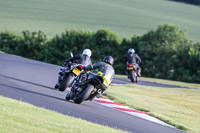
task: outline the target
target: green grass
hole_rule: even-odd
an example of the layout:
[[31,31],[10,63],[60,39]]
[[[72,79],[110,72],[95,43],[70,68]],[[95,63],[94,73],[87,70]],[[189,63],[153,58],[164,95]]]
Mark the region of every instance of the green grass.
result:
[[103,133],[101,132],[110,133],[119,133],[124,131],[122,131],[103,126],[89,122],[88,122],[84,120],[71,117],[52,111],[37,107],[34,106],[30,104],[11,99],[0,96],[0,133],[95,133]]
[[114,32],[121,37],[131,38],[133,34],[137,34],[141,35],[148,32],[150,30],[155,30],[159,24],[169,23],[173,23],[179,25],[181,29],[187,29],[189,34],[194,41],[200,41],[199,37],[200,35],[199,29],[200,25],[200,7],[188,4],[181,3],[164,0],[96,0],[89,0],[85,1],[81,0],[19,0],[15,1],[7,0],[0,0],[0,19],[1,23],[0,27],[0,31],[5,31],[5,30],[14,32],[18,34],[23,30],[37,31],[40,30],[44,31],[50,38],[55,36],[55,34],[60,34],[65,31],[66,28],[70,29],[73,28],[78,30],[79,29],[86,31],[95,31],[100,29],[105,28]]
[[194,133],[197,133],[200,129],[200,111],[200,90],[198,89],[190,89],[168,88],[162,88],[145,86],[137,85],[125,85],[121,86],[112,86],[107,89],[105,96],[115,101],[126,105],[135,109],[141,110],[146,112],[150,115],[158,118],[174,126],[179,129]]
[[[139,77],[139,80],[147,81],[160,83],[174,85],[188,87],[192,88],[196,88],[200,89],[200,84],[194,83],[189,83],[178,81],[169,80],[163,79],[152,78],[144,77]],[[116,75],[116,77],[128,78],[127,77],[126,75]]]

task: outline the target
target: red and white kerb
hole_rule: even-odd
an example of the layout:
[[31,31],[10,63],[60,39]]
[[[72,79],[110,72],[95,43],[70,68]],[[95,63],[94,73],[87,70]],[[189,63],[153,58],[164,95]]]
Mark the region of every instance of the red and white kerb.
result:
[[128,106],[125,106],[121,104],[117,103],[103,97],[100,98],[96,98],[92,101],[102,105],[115,109],[121,111],[125,113],[127,113],[134,116],[144,119],[157,123],[167,126],[172,126],[170,125],[169,125],[158,119],[151,116],[147,115],[147,113],[137,110],[129,108]]

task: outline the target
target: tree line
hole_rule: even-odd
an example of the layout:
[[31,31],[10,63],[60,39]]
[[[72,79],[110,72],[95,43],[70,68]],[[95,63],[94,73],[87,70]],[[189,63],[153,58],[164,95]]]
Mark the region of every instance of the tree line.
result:
[[141,57],[142,61],[140,65],[142,68],[142,76],[156,78],[168,79],[173,80],[197,83],[200,83],[200,42],[194,43],[188,36],[186,30],[180,30],[178,26],[170,24],[165,24],[157,26],[159,27],[155,30],[152,30],[143,35],[133,35],[133,37],[129,39],[125,38],[119,39],[117,35],[110,31],[105,29],[101,29],[95,32],[86,32],[79,30],[67,30],[59,35],[57,35],[48,41],[47,36],[41,31],[35,32],[23,31],[21,35],[16,35],[10,32],[0,32],[0,50],[9,53],[53,64],[62,65],[66,59],[70,56],[71,51],[74,55],[82,53],[82,49],[89,48],[92,52],[92,56],[91,56],[93,63],[97,62],[102,61],[103,57],[110,55],[114,57],[115,61],[113,65],[117,74],[125,74],[125,70],[126,66],[124,60],[125,55],[127,54],[129,48],[134,48],[137,54]]
[[172,1],[181,2],[195,5],[200,5],[200,1],[198,0],[170,0]]

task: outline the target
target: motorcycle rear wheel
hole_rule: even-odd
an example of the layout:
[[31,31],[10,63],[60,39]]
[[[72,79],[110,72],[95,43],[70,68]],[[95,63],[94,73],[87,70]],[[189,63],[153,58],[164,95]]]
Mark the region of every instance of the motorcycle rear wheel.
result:
[[90,84],[88,84],[88,86],[86,88],[80,95],[76,96],[75,95],[74,102],[74,103],[79,104],[86,100],[87,98],[88,100],[88,98],[93,90],[94,90],[94,85]]
[[138,77],[136,76],[134,71],[132,71],[131,70],[130,75],[131,82],[136,83],[138,83]]
[[130,71],[129,74],[130,72],[130,76],[131,82],[134,82],[134,71]]
[[62,83],[60,83],[62,84],[58,87],[59,91],[63,91],[72,84],[73,81],[75,77],[74,74],[70,73],[69,74],[67,78],[68,79],[64,79],[66,80]]

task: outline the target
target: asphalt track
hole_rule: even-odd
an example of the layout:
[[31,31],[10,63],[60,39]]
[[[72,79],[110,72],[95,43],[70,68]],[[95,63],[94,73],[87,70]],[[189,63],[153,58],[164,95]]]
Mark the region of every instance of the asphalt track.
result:
[[[181,86],[174,85],[166,84],[156,82],[152,82],[140,80],[139,81],[137,84],[139,85],[150,86],[156,87],[171,88],[176,88],[191,89],[199,89],[197,88],[193,88]],[[130,79],[126,78],[115,77],[113,81],[114,84],[132,84],[130,81]]]
[[[53,89],[54,85],[57,80],[57,74],[60,67],[55,65],[50,64],[32,60],[20,57],[2,53],[0,53],[0,95],[11,98],[26,102],[34,105],[59,112],[63,114],[86,120],[91,122],[96,123],[114,128],[136,133],[179,133],[184,132],[174,128],[162,125],[124,113],[101,105],[94,102],[86,101],[79,105],[69,101],[65,101],[65,92],[60,92]],[[132,83],[127,79],[119,78],[114,78],[113,83],[117,84],[121,84]],[[142,81],[139,84],[148,85],[148,82]],[[150,83],[156,86],[159,84]],[[162,86],[164,85],[166,87],[163,83]]]

